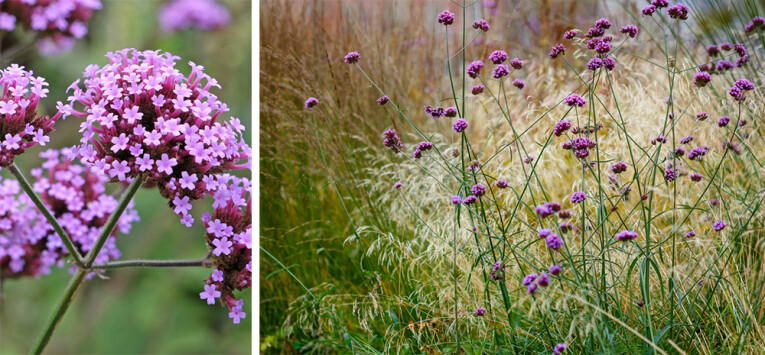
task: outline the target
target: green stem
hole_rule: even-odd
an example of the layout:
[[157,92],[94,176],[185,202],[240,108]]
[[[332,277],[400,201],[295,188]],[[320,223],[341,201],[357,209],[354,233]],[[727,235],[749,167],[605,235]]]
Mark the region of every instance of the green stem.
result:
[[102,230],[97,241],[86,257],[85,265],[78,270],[71,280],[63,297],[58,304],[54,313],[32,349],[30,353],[40,354],[46,347],[53,333],[71,304],[78,289],[87,274],[100,250],[115,227],[122,214],[142,183],[141,178],[136,178],[122,195],[116,209],[110,216]]
[[208,258],[203,258],[201,259],[165,260],[129,260],[117,261],[101,264],[96,264],[91,266],[90,270],[123,268],[128,267],[208,267],[206,268],[212,267],[212,261]]
[[84,267],[83,262],[83,258],[80,254],[72,241],[55,218],[43,203],[39,196],[35,193],[31,184],[27,180],[15,164],[11,164],[8,169],[16,178],[25,192],[52,226],[59,236],[72,257],[73,257],[76,265],[81,268]]

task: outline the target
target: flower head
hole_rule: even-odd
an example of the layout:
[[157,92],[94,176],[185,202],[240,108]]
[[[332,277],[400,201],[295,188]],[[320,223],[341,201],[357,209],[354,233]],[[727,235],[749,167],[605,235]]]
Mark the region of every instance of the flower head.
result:
[[484,316],[486,309],[483,307],[479,307],[474,311],[474,315],[479,316]]
[[573,94],[568,96],[564,99],[565,104],[569,106],[573,106],[582,107],[586,104],[586,100],[585,100],[580,96],[577,94]]
[[[477,60],[479,61],[473,61],[466,69],[466,73],[472,78],[477,78],[477,77],[480,73],[484,65],[483,61]],[[472,88],[475,90],[475,87]]]
[[576,192],[574,193],[573,193],[570,199],[572,203],[578,203],[582,202],[586,199],[586,195],[585,192]]
[[630,230],[623,230],[625,231],[621,231],[615,235],[615,239],[621,241],[625,241],[634,240],[639,235],[635,232]]
[[460,133],[464,131],[468,126],[468,122],[462,118],[458,118],[453,125],[453,128],[455,132]]
[[566,39],[572,39],[576,36],[577,32],[574,30],[569,30],[565,32],[564,33],[563,37]]
[[565,53],[565,46],[562,44],[555,44],[551,49],[548,54],[550,58],[554,59],[558,57],[560,55],[564,55]]
[[512,85],[518,88],[519,89],[523,89],[525,86],[526,85],[524,81],[520,79],[516,79],[512,81]]
[[713,229],[717,232],[719,232],[723,230],[727,225],[728,224],[724,221],[722,220],[718,220],[713,223]]
[[396,134],[395,129],[389,129],[384,132],[384,136],[383,145],[392,150],[395,154],[403,150],[403,146],[400,139]]
[[172,0],[162,5],[159,10],[159,24],[161,29],[167,32],[172,32],[192,28],[196,28],[207,31],[221,28],[227,26],[231,20],[230,12],[223,6],[212,0]]
[[558,234],[554,233],[550,234],[545,240],[548,247],[554,250],[558,250],[563,244],[563,240],[560,238]]
[[677,4],[672,6],[667,9],[667,14],[672,18],[680,20],[686,20],[688,17],[689,9],[686,5],[679,3]]
[[506,52],[501,50],[495,50],[490,54],[489,59],[495,64],[500,64],[507,60],[508,56]]
[[442,24],[446,26],[453,24],[455,18],[454,14],[446,10],[445,10],[439,14],[437,19],[438,23]]
[[698,72],[700,73],[696,73],[694,77],[694,81],[695,85],[699,87],[703,87],[707,85],[711,80],[711,75],[707,72]]
[[512,67],[517,70],[519,70],[523,68],[523,61],[517,58],[514,58],[509,62],[511,66]]
[[313,97],[309,97],[305,102],[305,104],[304,104],[306,109],[311,109],[319,103],[319,100]]
[[472,26],[473,26],[474,29],[482,30],[480,31],[486,32],[490,29],[490,25],[486,20],[482,19],[479,20],[474,22]]
[[560,264],[556,264],[549,267],[548,272],[552,275],[559,275],[562,270],[562,265]]
[[473,95],[477,95],[481,94],[484,90],[485,89],[484,85],[482,85],[478,84],[480,85],[476,85],[471,88],[471,92]]
[[509,69],[506,65],[502,64],[500,64],[496,66],[492,72],[492,77],[498,79],[499,79],[506,76],[510,73]]
[[629,37],[634,38],[635,38],[639,31],[637,27],[633,25],[627,25],[623,27],[622,27],[620,31],[622,33],[628,34]]
[[344,58],[344,62],[351,64],[356,63],[358,62],[361,56],[359,53],[354,51],[355,52],[349,52]]
[[384,95],[376,100],[379,105],[384,105],[389,102],[389,97],[386,95]]

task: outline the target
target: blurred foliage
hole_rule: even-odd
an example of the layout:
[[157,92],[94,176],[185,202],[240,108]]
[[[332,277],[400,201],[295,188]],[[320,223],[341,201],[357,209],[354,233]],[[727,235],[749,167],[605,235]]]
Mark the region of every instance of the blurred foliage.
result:
[[[244,310],[248,317],[235,326],[228,317],[228,310],[220,305],[209,306],[199,298],[203,283],[212,270],[203,268],[143,269],[124,269],[107,271],[108,281],[95,277],[81,287],[75,300],[54,334],[46,353],[229,353],[233,354],[250,353],[252,303],[247,301]],[[105,1],[103,9],[94,13],[87,37],[77,42],[74,50],[55,57],[38,57],[35,46],[15,61],[47,79],[50,92],[41,109],[48,114],[54,114],[56,102],[66,100],[66,87],[79,78],[88,64],[107,65],[106,52],[125,48],[160,49],[181,57],[177,66],[182,72],[189,72],[188,60],[203,65],[206,73],[218,80],[223,90],[212,91],[232,110],[222,117],[239,117],[251,132],[251,67],[252,3],[247,0],[220,0],[232,14],[231,25],[212,32],[190,30],[169,34],[160,31],[157,21],[157,9],[164,2],[153,0]],[[204,229],[198,218],[205,210],[211,210],[211,199],[197,201],[192,212],[197,221],[193,228],[185,228],[155,189],[141,189],[135,197],[136,208],[142,220],[134,224],[132,233],[117,240],[124,259],[194,259],[204,256],[206,249],[203,237]],[[56,269],[50,274],[37,279],[8,280],[4,282],[0,307],[0,354],[14,354],[28,351],[50,316],[70,277],[65,269]],[[79,119],[73,117],[58,122],[48,147],[35,146],[16,161],[24,172],[39,165],[38,153],[46,149],[70,146],[77,143]],[[251,299],[251,290],[237,294],[245,300]],[[246,141],[252,145],[251,135],[246,135]],[[11,175],[2,171],[3,179]]]

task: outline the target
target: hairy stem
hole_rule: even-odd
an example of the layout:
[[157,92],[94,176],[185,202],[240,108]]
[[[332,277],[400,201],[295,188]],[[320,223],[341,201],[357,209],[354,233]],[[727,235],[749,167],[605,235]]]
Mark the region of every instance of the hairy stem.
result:
[[207,268],[212,267],[212,261],[208,258],[203,258],[199,259],[166,260],[130,260],[116,261],[100,264],[91,265],[90,270],[123,268],[130,267],[205,267]]

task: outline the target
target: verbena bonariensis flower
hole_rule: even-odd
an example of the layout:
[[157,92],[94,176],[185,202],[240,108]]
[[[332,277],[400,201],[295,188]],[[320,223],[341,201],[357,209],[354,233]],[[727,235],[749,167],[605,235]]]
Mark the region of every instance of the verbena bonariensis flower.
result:
[[439,14],[437,19],[438,23],[442,24],[446,26],[453,24],[455,17],[453,13],[448,11],[449,10],[445,10]]
[[593,58],[588,62],[587,67],[589,70],[593,70],[593,71],[598,69],[602,66],[603,62],[601,58],[596,57],[594,58]]
[[568,120],[564,119],[556,123],[556,124],[553,130],[553,134],[556,136],[560,136],[564,133],[569,130],[571,126],[571,122]]
[[226,7],[212,0],[172,0],[162,5],[159,10],[159,24],[161,29],[167,32],[192,28],[209,31],[227,26],[230,22],[231,18],[230,14]]
[[449,117],[456,117],[458,113],[458,111],[456,107],[447,107],[444,112],[444,116]]
[[560,264],[556,264],[549,267],[548,272],[552,275],[559,275],[562,270],[562,265]]
[[606,69],[610,71],[614,69],[616,63],[614,59],[610,57],[607,56],[603,58],[602,57],[603,65]]
[[707,72],[700,72],[695,74],[694,79],[694,84],[699,87],[703,87],[707,85],[711,80],[711,75]]
[[396,134],[395,129],[389,129],[384,132],[384,136],[383,145],[392,150],[395,154],[403,150],[403,146],[400,139]]
[[728,92],[731,97],[736,101],[743,101],[746,99],[746,95],[745,91],[736,86],[734,86],[730,88]]
[[581,96],[577,94],[573,94],[568,96],[564,99],[565,104],[569,106],[573,106],[582,107],[586,104],[586,100],[581,97]]
[[525,83],[523,80],[519,79],[516,79],[512,81],[512,85],[518,88],[518,89],[522,89],[525,87]]
[[468,205],[475,203],[477,200],[477,198],[478,197],[470,195],[472,196],[467,196],[462,202],[463,204]]
[[524,276],[524,278],[522,280],[522,285],[527,286],[528,286],[534,283],[534,282],[538,276],[536,273],[531,273]]
[[497,188],[498,188],[502,189],[507,187],[508,185],[508,184],[507,180],[503,178],[504,179],[501,179],[497,180],[495,184]]
[[727,51],[729,51],[733,49],[733,45],[731,43],[727,42],[726,42],[719,45],[720,49]]
[[680,141],[680,144],[687,144],[694,140],[694,136],[692,135],[691,135],[683,137]]
[[207,193],[214,198],[214,213],[204,213],[201,218],[206,228],[205,240],[211,252],[213,268],[222,272],[222,277],[216,277],[215,272],[205,281],[205,289],[213,285],[218,292],[221,304],[229,308],[229,316],[235,324],[239,323],[241,318],[245,318],[246,314],[242,312],[243,300],[237,300],[232,292],[246,289],[252,287],[252,260],[251,191],[251,182],[246,178],[241,178],[228,174],[219,174],[210,179],[210,183],[206,185]]
[[727,225],[725,221],[721,220],[718,220],[713,223],[713,229],[717,232],[719,232],[723,230]]
[[701,112],[696,114],[696,118],[701,121],[702,121],[708,118],[708,113],[706,112]]
[[719,53],[719,47],[716,45],[713,44],[706,47],[706,50],[709,55],[713,57],[718,55]]
[[555,44],[551,49],[548,54],[552,59],[556,58],[560,55],[565,55],[565,46],[562,44]]
[[[477,78],[477,77],[480,73],[484,65],[483,61],[477,60],[477,61],[470,62],[472,63],[466,68],[466,73],[472,78]],[[475,94],[475,86],[473,87],[474,91],[474,96]]]
[[610,21],[606,18],[600,18],[594,22],[595,27],[606,29],[610,28],[612,25]]
[[706,154],[708,153],[708,149],[704,147],[696,147],[692,149],[691,149],[689,153],[688,154],[688,159],[701,161]]
[[558,234],[554,233],[551,233],[545,240],[546,243],[548,247],[554,250],[558,250],[563,244],[563,240],[560,238]]
[[[73,242],[78,251],[83,255],[90,251],[109,216],[116,208],[119,202],[113,197],[105,193],[105,187],[108,177],[82,165],[72,163],[71,151],[64,148],[63,153],[57,150],[46,150],[39,155],[46,159],[40,168],[32,169],[31,175],[36,178],[33,188]],[[0,197],[4,202],[0,208],[2,219],[0,226],[0,272],[8,277],[33,276],[50,273],[50,266],[58,265],[63,266],[61,259],[68,255],[68,251],[56,232],[34,205],[25,193],[21,192],[19,184],[11,180],[0,180]],[[108,239],[95,259],[96,265],[118,258],[122,255],[116,247],[116,237],[118,233],[129,234],[132,223],[140,219],[131,201],[118,221],[117,226]]]
[[722,116],[724,117],[720,117],[717,124],[720,127],[726,127],[730,120],[730,117],[726,116]]
[[690,175],[690,179],[695,182],[698,182],[702,180],[703,179],[703,175],[699,173],[691,173]]
[[754,90],[754,84],[750,81],[747,79],[743,78],[737,80],[734,85],[740,89],[746,91]]
[[427,104],[424,108],[425,113],[431,116],[431,117],[435,119],[439,119],[446,114],[446,110],[439,106],[434,108],[428,105]]
[[676,147],[673,151],[673,155],[676,157],[681,157],[685,154],[686,150],[682,147]]
[[495,64],[500,64],[507,60],[508,56],[506,52],[501,50],[495,50],[489,55],[489,59]]
[[666,181],[672,182],[678,177],[679,173],[673,168],[667,168],[666,170],[665,168],[664,177]]
[[32,71],[26,71],[23,66],[13,64],[0,72],[0,167],[4,168],[10,165],[16,156],[23,153],[26,149],[38,143],[43,145],[50,140],[48,136],[53,130],[53,125],[63,114],[57,113],[54,117],[38,116],[36,112],[40,99],[46,97],[49,90],[45,88],[48,84],[43,77],[34,77]]
[[523,61],[518,58],[514,58],[509,62],[510,64],[510,66],[517,70],[519,70],[523,68]]
[[656,6],[652,5],[646,5],[641,11],[642,15],[645,16],[652,16],[652,15],[656,10]]
[[478,29],[484,32],[486,32],[490,29],[490,25],[486,20],[482,19],[479,20],[474,22],[472,26],[473,26],[474,29]]
[[396,189],[399,189],[402,185],[402,183],[401,182],[398,182],[394,183],[393,187]]
[[479,197],[485,194],[486,192],[486,186],[483,185],[479,183],[479,184],[474,185],[471,189],[471,193],[476,196]]
[[560,343],[556,345],[553,350],[553,355],[559,355],[568,348],[566,343]]
[[543,228],[538,231],[538,235],[539,237],[544,239],[545,238],[552,234],[552,230],[548,228]]
[[745,47],[742,43],[736,43],[734,46],[734,51],[741,57],[743,57],[747,55],[747,51]]
[[492,77],[498,79],[499,79],[506,76],[510,73],[509,69],[506,65],[502,64],[500,64],[496,66],[492,72]]
[[623,27],[622,27],[620,31],[622,33],[628,34],[629,37],[634,38],[635,38],[639,31],[637,27],[633,25],[627,25]]
[[360,57],[361,57],[359,53],[354,51],[355,52],[349,52],[344,58],[344,62],[351,64],[356,63],[359,61]]
[[313,109],[311,108],[319,104],[319,100],[313,97],[309,97],[305,102],[305,104],[304,104],[306,109]]
[[474,315],[479,316],[484,316],[486,311],[487,310],[483,307],[479,307],[474,311]]
[[416,148],[413,153],[413,158],[418,160],[421,156],[422,151],[426,151],[432,149],[433,145],[433,143],[426,141],[422,141],[424,142],[420,142]]
[[630,230],[619,231],[615,236],[615,239],[621,241],[625,241],[634,240],[639,235],[635,232]]
[[611,170],[614,174],[618,174],[626,171],[628,167],[627,163],[622,161],[618,161],[611,166]]
[[686,238],[692,238],[696,236],[696,232],[692,230],[688,232],[685,235]]
[[379,105],[384,105],[389,102],[389,97],[386,95],[384,95],[376,100]]
[[476,85],[471,88],[471,92],[473,95],[477,95],[481,94],[484,90],[485,89],[484,85],[482,85],[478,84],[480,85]]
[[573,193],[570,199],[572,203],[579,203],[583,202],[586,198],[586,193],[584,192],[576,192],[574,193]]
[[453,129],[458,133],[460,133],[464,131],[468,126],[468,122],[462,118],[458,118],[453,125]]
[[539,274],[539,275],[536,279],[536,283],[537,285],[542,287],[546,287],[549,285],[550,279],[548,275],[544,272],[543,272]]
[[571,217],[571,211],[567,210],[560,210],[562,211],[558,212],[558,217],[561,219],[567,219]]
[[570,30],[565,32],[564,33],[563,37],[566,39],[572,39],[576,36],[577,32],[574,30]]
[[667,141],[666,137],[663,135],[659,135],[655,138],[654,138],[650,141],[652,145],[656,145],[658,143],[666,143]]
[[734,66],[730,61],[726,60],[721,60],[716,64],[715,69],[717,71],[723,71],[732,69]]
[[451,197],[450,200],[454,205],[458,205],[462,203],[462,199],[459,195],[455,195]]
[[492,280],[499,281],[503,280],[503,275],[505,271],[505,268],[502,261],[498,261],[493,264],[493,265],[490,277]]
[[759,16],[755,16],[745,27],[745,32],[749,33],[754,31],[758,29],[765,29],[765,18]]
[[[101,68],[93,64],[85,69],[84,90],[79,87],[79,79],[68,88],[74,91],[67,105],[59,104],[58,108],[63,117],[73,115],[86,118],[80,125],[83,136],[75,150],[82,160],[111,177],[111,181],[128,182],[135,178],[141,179],[149,186],[156,185],[162,196],[168,199],[176,214],[180,215],[186,226],[194,220],[188,215],[191,201],[204,197],[206,186],[214,175],[234,169],[248,169],[251,164],[251,148],[244,142],[242,133],[245,128],[237,117],[224,122],[221,114],[230,109],[209,91],[214,86],[219,87],[216,80],[205,74],[202,67],[190,62],[191,72],[187,77],[174,67],[178,58],[168,53],[161,54],[157,51],[137,51],[132,48],[106,54],[111,63]],[[84,106],[82,113],[73,107],[79,104]],[[246,163],[236,165],[241,159],[247,159]]]
[[657,8],[669,7],[669,1],[667,0],[652,0],[651,3],[653,5]]
[[605,29],[595,26],[597,27],[590,28],[587,33],[585,33],[584,37],[589,38],[595,38],[603,36],[605,32]]
[[667,12],[670,17],[676,19],[683,20],[687,20],[689,11],[689,9],[686,5],[679,3],[677,4],[672,6],[667,9]]
[[38,38],[37,44],[41,54],[46,55],[54,55],[64,51],[71,50],[74,45],[74,40],[84,37],[88,33],[87,24],[94,11],[102,8],[101,0],[45,0],[41,1],[29,0],[5,0],[0,13],[0,37],[4,31],[13,31],[15,25],[19,24],[29,31],[35,31]]

